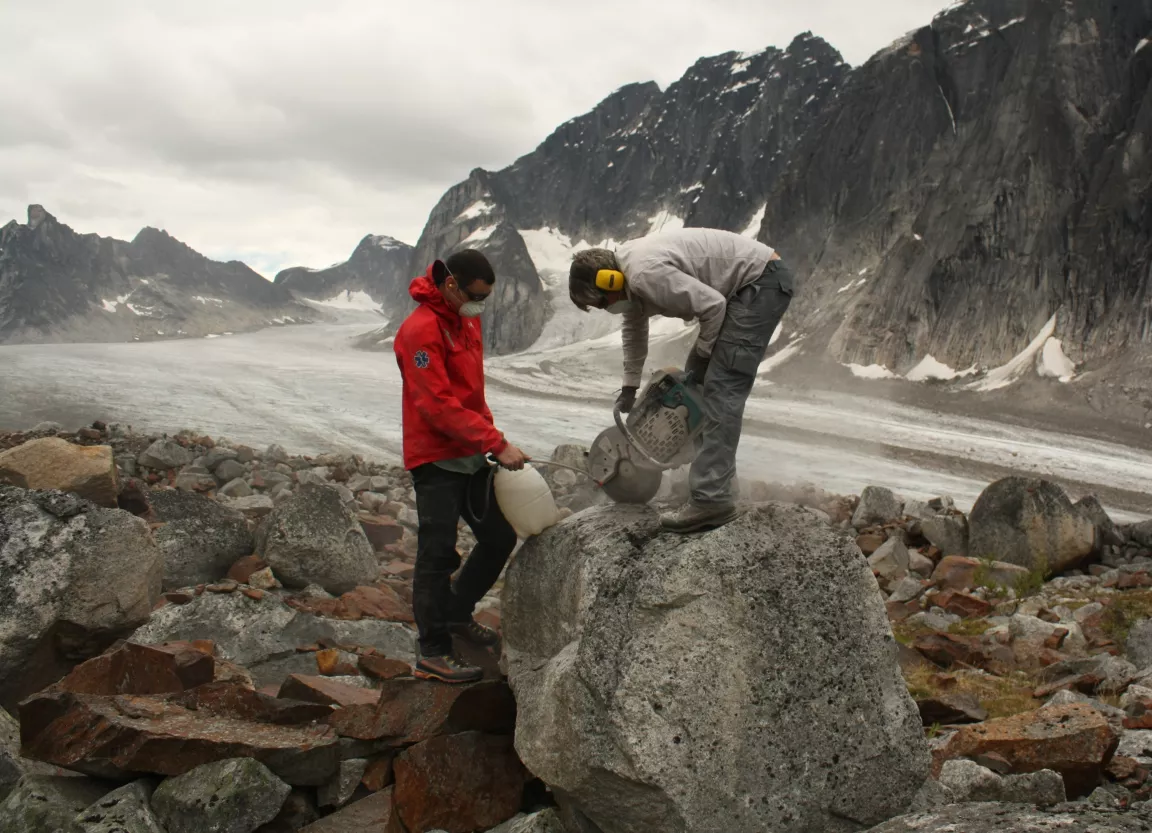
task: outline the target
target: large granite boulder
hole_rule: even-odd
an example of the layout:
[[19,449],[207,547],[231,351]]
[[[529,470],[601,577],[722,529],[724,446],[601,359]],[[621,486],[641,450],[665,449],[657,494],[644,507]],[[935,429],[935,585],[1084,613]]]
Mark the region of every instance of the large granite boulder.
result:
[[906,811],[928,772],[929,758],[918,713],[899,672],[896,648],[872,573],[856,546],[801,507],[766,503],[719,530],[696,536],[662,535],[655,515],[648,509],[614,506],[584,511],[527,542],[508,571],[502,603],[505,658],[518,709],[516,748],[528,769],[551,786],[565,809],[606,833],[650,831],[855,831]]
[[1097,533],[1095,521],[1085,509],[1074,506],[1059,485],[1040,479],[1011,476],[992,483],[979,496],[969,516],[969,556],[1005,562],[1047,573],[1058,573],[1076,566],[1097,550]]
[[316,583],[330,593],[340,594],[373,582],[379,577],[380,566],[355,514],[348,509],[339,493],[333,488],[316,484],[304,484],[295,494],[276,507],[266,520],[257,537],[257,544],[261,555],[286,586],[302,588]]
[[246,519],[241,513],[205,496],[182,490],[160,490],[149,493],[149,501],[155,521],[164,525],[156,528],[154,535],[165,559],[164,588],[170,589],[208,583],[222,579],[236,560],[252,553],[254,544]]
[[21,698],[62,677],[78,660],[93,656],[146,621],[160,594],[163,559],[145,522],[125,511],[98,507],[73,495],[0,486],[0,704],[11,709]]
[[1044,833],[1049,830],[1064,833],[1140,833],[1148,830],[1152,819],[1152,811],[1142,807],[1128,811],[1098,807],[1085,803],[1064,803],[1049,808],[1016,803],[981,802],[953,804],[929,811],[899,817],[869,829],[866,833]]

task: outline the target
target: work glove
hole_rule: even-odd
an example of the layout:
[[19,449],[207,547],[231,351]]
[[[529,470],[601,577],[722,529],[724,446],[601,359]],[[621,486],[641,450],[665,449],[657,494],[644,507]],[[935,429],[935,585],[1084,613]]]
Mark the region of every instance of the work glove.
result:
[[620,411],[624,413],[630,412],[634,405],[638,389],[636,386],[624,386],[621,391],[617,399],[617,405]]

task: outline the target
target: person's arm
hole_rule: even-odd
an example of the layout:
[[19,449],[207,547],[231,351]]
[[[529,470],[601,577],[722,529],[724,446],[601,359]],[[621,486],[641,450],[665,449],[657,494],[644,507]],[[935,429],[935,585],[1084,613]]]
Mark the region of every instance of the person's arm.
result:
[[404,383],[409,387],[413,404],[417,410],[437,431],[467,447],[475,448],[474,453],[487,453],[500,454],[508,444],[502,433],[497,430],[491,420],[491,414],[485,405],[486,416],[465,408],[451,388],[445,368],[446,351],[438,330],[430,328],[426,331],[414,331],[404,342],[403,353],[397,353],[403,372]]
[[639,388],[648,351],[649,329],[649,316],[640,301],[635,301],[625,314],[622,332],[623,363],[624,369],[623,388]]
[[658,264],[650,267],[643,272],[638,283],[632,283],[633,290],[645,301],[651,312],[687,320],[696,319],[699,323],[699,332],[695,348],[701,357],[708,358],[723,325],[727,304],[724,296],[698,279],[668,264]]

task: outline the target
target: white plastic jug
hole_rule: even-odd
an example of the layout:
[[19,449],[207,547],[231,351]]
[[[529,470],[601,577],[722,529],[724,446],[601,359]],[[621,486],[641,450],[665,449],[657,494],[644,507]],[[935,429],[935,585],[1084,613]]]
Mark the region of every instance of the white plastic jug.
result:
[[559,512],[550,489],[541,474],[529,464],[522,469],[514,472],[500,467],[494,476],[494,490],[496,499],[501,511],[521,539],[538,534],[559,521]]

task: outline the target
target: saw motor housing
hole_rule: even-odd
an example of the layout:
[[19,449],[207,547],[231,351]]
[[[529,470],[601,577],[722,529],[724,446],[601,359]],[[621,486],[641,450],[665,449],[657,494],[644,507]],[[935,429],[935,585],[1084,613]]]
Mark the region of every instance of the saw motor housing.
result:
[[662,471],[691,463],[696,455],[696,439],[704,428],[705,410],[701,392],[689,373],[673,368],[656,371],[625,420],[617,407],[614,413],[616,425],[603,431],[595,440],[588,455],[588,471],[613,501],[627,503],[647,503],[659,490]]

